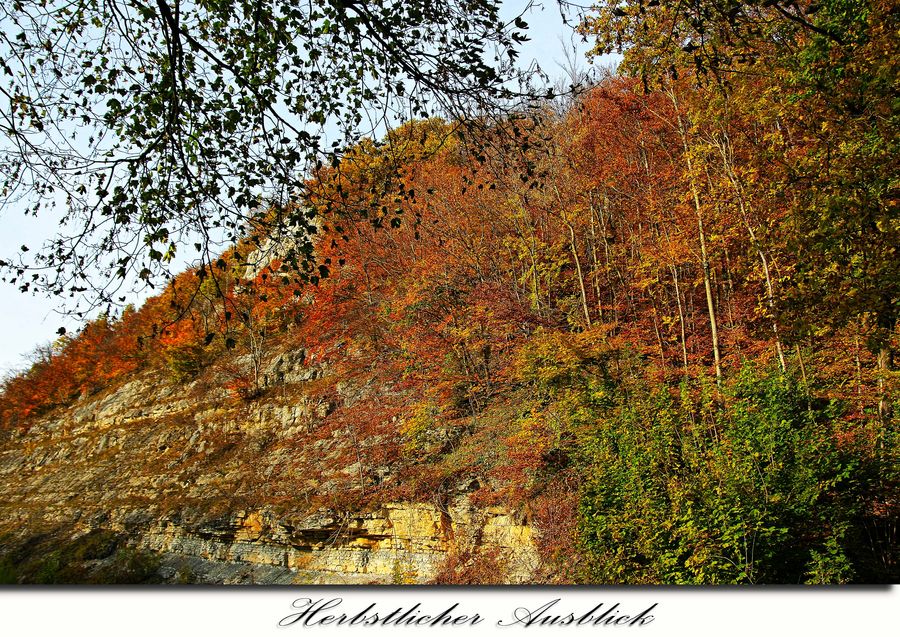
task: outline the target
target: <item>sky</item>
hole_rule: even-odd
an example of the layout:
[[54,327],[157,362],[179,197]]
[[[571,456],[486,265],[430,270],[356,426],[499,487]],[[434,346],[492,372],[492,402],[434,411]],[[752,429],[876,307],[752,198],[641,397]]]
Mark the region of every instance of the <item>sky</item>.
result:
[[[0,282],[0,375],[28,367],[27,355],[37,347],[53,341],[59,328],[64,326],[69,333],[77,332],[81,321],[63,311],[70,308],[60,299],[21,293],[15,286]],[[545,73],[553,77],[566,78],[567,58],[586,68],[590,65],[585,57],[589,46],[563,22],[556,1],[546,0],[543,5],[536,2],[524,17],[529,26],[530,41],[523,45],[521,56],[523,64],[535,59]],[[0,212],[0,256],[17,254],[20,245],[38,246],[57,229],[56,220],[50,217],[30,218],[12,208]],[[505,2],[504,12],[512,18],[520,9],[522,2]],[[602,58],[592,64],[597,65],[609,64],[610,60]],[[147,293],[128,300],[141,301]]]

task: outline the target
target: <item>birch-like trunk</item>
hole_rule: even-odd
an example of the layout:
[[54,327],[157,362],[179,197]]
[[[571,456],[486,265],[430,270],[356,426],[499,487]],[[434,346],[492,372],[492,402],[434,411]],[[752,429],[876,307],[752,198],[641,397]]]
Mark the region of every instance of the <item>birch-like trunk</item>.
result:
[[706,234],[703,221],[703,211],[701,203],[688,141],[688,132],[678,109],[678,103],[674,91],[670,89],[669,94],[675,111],[679,134],[681,138],[692,197],[694,205],[698,227],[701,261],[711,333],[712,346],[717,384],[721,386],[722,378],[722,367],[715,304],[712,289],[709,259],[707,247]]

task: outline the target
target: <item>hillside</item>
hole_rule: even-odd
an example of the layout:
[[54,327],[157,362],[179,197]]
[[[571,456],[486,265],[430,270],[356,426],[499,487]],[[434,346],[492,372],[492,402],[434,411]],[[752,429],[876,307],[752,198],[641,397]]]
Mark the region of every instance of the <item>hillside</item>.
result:
[[[467,146],[448,123],[432,120],[407,124],[379,144],[367,143],[316,176],[309,206],[318,218],[315,265],[305,270],[291,243],[244,239],[210,266],[185,272],[141,308],[102,318],[46,349],[31,369],[6,381],[0,404],[2,419],[0,547],[5,581],[84,581],[560,583],[825,583],[897,581],[896,345],[896,210],[891,195],[843,208],[839,230],[827,226],[835,187],[858,194],[837,158],[823,168],[816,140],[800,117],[761,118],[755,106],[729,110],[686,81],[670,91],[645,91],[638,81],[613,77],[564,108],[548,106],[487,132],[491,139]],[[866,238],[833,245],[830,238],[881,214]]]
[[[187,385],[161,380],[155,373],[142,373],[113,389],[83,400],[61,418],[47,419],[6,444],[2,458],[4,530],[8,542],[54,539],[53,549],[65,551],[68,535],[91,538],[101,529],[108,543],[124,537],[136,548],[163,554],[162,574],[190,580],[239,583],[306,582],[347,583],[377,581],[389,583],[420,581],[436,573],[447,549],[468,551],[477,531],[481,543],[524,557],[530,554],[529,529],[497,508],[470,507],[465,496],[472,489],[464,482],[448,483],[444,501],[399,504],[382,497],[367,503],[356,487],[362,467],[346,460],[358,452],[345,430],[325,421],[322,415],[334,406],[310,404],[303,394],[322,372],[317,366],[297,364],[296,353],[278,356],[272,368],[284,378],[277,392],[255,403],[233,402],[226,391],[203,385],[200,380]],[[374,458],[365,472],[389,481],[397,471],[396,462]],[[360,390],[346,388],[335,397],[343,403],[360,399]],[[518,578],[529,575],[531,566],[517,566]],[[364,445],[373,448],[379,442],[371,438]]]

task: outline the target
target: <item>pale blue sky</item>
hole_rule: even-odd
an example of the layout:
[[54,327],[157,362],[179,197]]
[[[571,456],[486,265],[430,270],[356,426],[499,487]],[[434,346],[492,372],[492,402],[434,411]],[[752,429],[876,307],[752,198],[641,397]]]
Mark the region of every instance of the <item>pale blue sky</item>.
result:
[[[26,366],[25,356],[38,346],[56,339],[56,329],[64,325],[71,334],[81,325],[75,317],[63,315],[60,311],[72,307],[63,305],[65,299],[49,298],[20,293],[14,286],[0,283],[0,373]],[[541,5],[536,3],[525,18],[529,25],[530,41],[524,45],[521,58],[524,63],[534,59],[549,76],[565,77],[562,67],[566,65],[565,48],[575,53],[572,57],[585,67],[589,66],[584,57],[588,47],[563,23],[556,3],[550,0]],[[13,210],[5,210],[0,217],[0,256],[16,254],[20,245],[38,246],[57,229],[56,220],[46,217],[36,219],[22,215]],[[516,7],[526,5],[520,2],[507,2],[507,11],[513,16]],[[594,65],[610,62],[602,59],[595,61]]]

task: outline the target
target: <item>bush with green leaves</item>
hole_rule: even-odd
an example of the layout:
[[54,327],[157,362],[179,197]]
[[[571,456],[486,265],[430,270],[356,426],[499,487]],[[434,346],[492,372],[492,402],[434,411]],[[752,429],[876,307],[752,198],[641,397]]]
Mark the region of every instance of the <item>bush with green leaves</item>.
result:
[[796,382],[778,374],[767,375],[747,366],[717,397],[713,385],[684,382],[679,395],[661,386],[631,387],[627,398],[598,414],[592,429],[580,438],[585,484],[580,506],[579,543],[590,558],[584,578],[595,583],[675,584],[798,583],[846,583],[861,575],[854,562],[859,554],[856,524],[863,512],[863,496],[877,479],[865,457],[850,445],[839,446],[834,432],[840,421],[839,404],[809,401]]
[[7,536],[0,539],[0,584],[31,584],[54,585],[89,584],[154,584],[162,582],[159,573],[159,558],[156,554],[131,548],[125,545],[125,538],[110,531],[96,529],[74,539],[64,539],[53,533],[18,541]]

